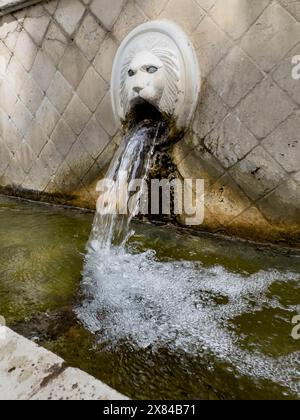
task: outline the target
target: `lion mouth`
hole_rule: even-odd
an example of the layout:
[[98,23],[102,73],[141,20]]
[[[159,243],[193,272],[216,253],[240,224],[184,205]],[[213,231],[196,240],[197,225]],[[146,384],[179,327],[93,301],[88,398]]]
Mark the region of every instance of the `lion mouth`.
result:
[[129,115],[130,119],[133,124],[137,124],[145,120],[156,121],[156,122],[162,120],[162,115],[158,108],[139,96],[140,97],[134,98],[131,102],[131,107]]

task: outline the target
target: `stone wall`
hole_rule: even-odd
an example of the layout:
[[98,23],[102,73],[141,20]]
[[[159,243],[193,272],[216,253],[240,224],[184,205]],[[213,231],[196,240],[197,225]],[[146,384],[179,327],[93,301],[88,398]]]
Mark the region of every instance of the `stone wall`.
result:
[[300,127],[300,81],[292,78],[292,58],[300,53],[300,0],[69,0],[51,0],[2,16],[0,24],[0,186],[5,192],[56,201],[93,208],[95,201],[95,183],[104,173],[121,139],[111,113],[109,89],[111,68],[116,49],[126,34],[139,24],[151,19],[168,18],[180,24],[193,40],[202,70],[203,88],[192,131],[174,147],[173,157],[181,176],[203,178],[206,182],[206,217],[203,227],[209,230],[261,240],[286,241],[293,245],[300,245],[300,143],[298,139]]

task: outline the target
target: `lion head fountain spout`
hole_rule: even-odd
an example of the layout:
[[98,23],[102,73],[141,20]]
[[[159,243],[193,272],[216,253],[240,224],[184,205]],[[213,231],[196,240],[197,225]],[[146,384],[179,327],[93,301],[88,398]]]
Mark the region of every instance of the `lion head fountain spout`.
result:
[[137,113],[144,118],[153,116],[157,119],[158,113],[162,119],[171,121],[178,131],[184,131],[189,125],[194,114],[198,99],[201,83],[200,72],[196,55],[193,46],[185,33],[174,23],[167,21],[154,21],[142,25],[133,30],[123,41],[116,55],[113,68],[111,85],[112,99],[114,113],[119,122],[123,123],[138,109]]

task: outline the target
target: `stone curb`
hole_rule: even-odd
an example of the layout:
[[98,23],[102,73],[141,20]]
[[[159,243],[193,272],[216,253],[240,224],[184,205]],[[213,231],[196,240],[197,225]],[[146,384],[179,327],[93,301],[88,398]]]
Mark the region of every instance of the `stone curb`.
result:
[[129,399],[95,378],[80,370],[68,367],[61,358],[34,343],[15,333],[7,327],[0,327],[0,400],[115,400],[125,400]]

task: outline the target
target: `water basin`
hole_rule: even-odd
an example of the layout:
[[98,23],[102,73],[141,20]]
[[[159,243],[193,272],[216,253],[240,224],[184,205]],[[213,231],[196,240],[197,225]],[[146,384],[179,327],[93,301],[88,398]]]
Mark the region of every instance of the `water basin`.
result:
[[135,232],[124,250],[92,250],[86,257],[86,247],[94,215],[85,211],[61,208],[4,197],[0,197],[0,312],[11,328],[63,357],[69,364],[84,370],[132,398],[177,399],[300,399],[300,342],[292,338],[292,318],[299,313],[300,258],[296,252],[276,249],[204,235],[199,235],[169,226],[157,226],[135,222],[132,226]]

